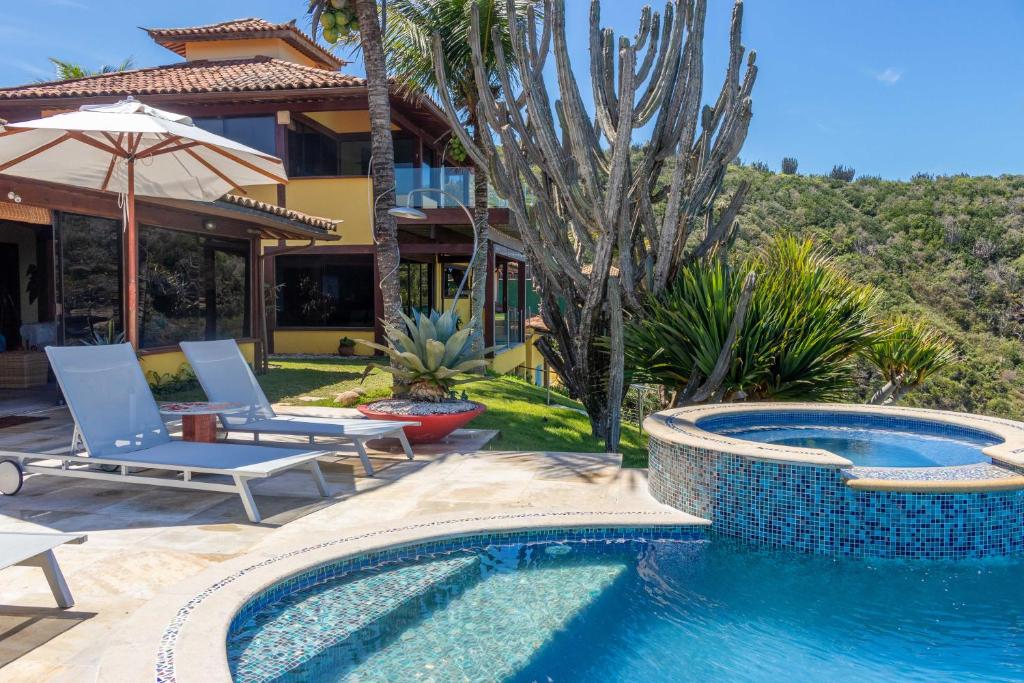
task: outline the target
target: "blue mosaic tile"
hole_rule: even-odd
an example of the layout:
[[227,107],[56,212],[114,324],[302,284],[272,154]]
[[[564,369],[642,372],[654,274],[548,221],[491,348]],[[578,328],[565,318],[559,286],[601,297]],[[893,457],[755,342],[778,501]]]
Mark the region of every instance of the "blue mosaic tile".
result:
[[[696,541],[706,539],[706,526],[668,525],[653,523],[648,525],[630,527],[601,525],[494,532],[460,536],[439,540],[394,546],[378,551],[358,555],[322,565],[284,579],[247,601],[232,620],[229,631],[236,629],[272,603],[302,590],[352,572],[425,555],[448,553],[465,548],[495,545],[516,545],[544,542],[562,542],[595,540]],[[156,683],[172,683],[176,682],[175,665],[175,649],[181,632],[195,609],[211,596],[253,571],[302,554],[363,539],[416,529],[425,530],[462,522],[483,522],[513,519],[524,521],[558,518],[579,518],[581,513],[563,512],[559,513],[524,513],[495,516],[486,516],[410,525],[371,532],[355,536],[334,539],[271,557],[223,578],[192,598],[180,608],[162,635],[157,654],[155,677]],[[663,514],[650,511],[622,512],[635,517],[649,516],[653,519]]]
[[752,459],[715,450],[686,445],[652,437],[649,442],[649,491],[658,501],[712,521],[712,532],[772,547],[786,547],[813,553],[892,558],[961,559],[1024,554],[1024,490],[959,493],[937,493],[855,490],[846,484],[847,477],[857,476],[857,467],[852,470]]

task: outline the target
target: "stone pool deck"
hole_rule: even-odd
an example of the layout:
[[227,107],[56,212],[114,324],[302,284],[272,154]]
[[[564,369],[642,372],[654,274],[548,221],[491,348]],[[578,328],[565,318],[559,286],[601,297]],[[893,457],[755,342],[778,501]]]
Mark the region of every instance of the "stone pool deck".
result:
[[[0,498],[0,531],[71,531],[88,533],[85,545],[59,548],[56,553],[77,602],[71,610],[56,609],[41,571],[16,566],[0,572],[0,681],[111,681],[110,660],[133,656],[146,661],[156,653],[125,650],[126,632],[153,603],[174,604],[176,596],[186,599],[193,585],[225,568],[245,563],[249,558],[389,527],[397,529],[426,522],[553,513],[641,513],[660,523],[688,524],[699,520],[657,503],[647,492],[646,470],[621,470],[619,454],[481,451],[494,433],[478,430],[461,430],[446,443],[416,448],[417,459],[409,462],[398,450],[370,452],[378,476],[366,478],[354,452],[340,445],[337,459],[322,466],[332,494],[327,500],[316,496],[305,473],[292,473],[254,484],[253,491],[265,516],[263,524],[249,524],[235,495],[40,476],[29,477],[20,495]],[[49,419],[0,430],[0,449],[60,451],[70,442],[72,426],[66,410],[58,409],[36,414]],[[340,414],[332,409],[305,408],[301,413]],[[167,624],[146,624],[157,633]]]

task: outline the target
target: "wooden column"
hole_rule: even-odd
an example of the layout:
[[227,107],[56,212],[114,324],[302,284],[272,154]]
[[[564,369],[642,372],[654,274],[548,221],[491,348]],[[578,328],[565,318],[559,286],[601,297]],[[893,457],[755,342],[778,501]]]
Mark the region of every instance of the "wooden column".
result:
[[[276,115],[275,138],[275,155],[282,160],[285,169],[288,169],[288,132],[291,119],[291,111],[278,111]],[[285,207],[287,202],[286,197],[286,188],[284,184],[277,184],[277,205]]]
[[138,228],[136,224],[135,189],[135,178],[134,159],[129,157],[127,171],[127,200],[126,223],[124,247],[125,253],[125,297],[124,326],[125,338],[135,349],[139,349],[139,333],[137,316],[138,304]]
[[485,318],[484,325],[484,336],[485,346],[489,347],[494,345],[494,327],[495,313],[494,309],[495,289],[495,256],[493,242],[488,241],[487,248],[487,277],[485,289],[485,294],[486,300],[484,303]]
[[517,304],[518,318],[518,337],[519,341],[525,343],[525,323],[526,277],[526,264],[522,261],[517,261],[517,268],[518,300]]
[[378,265],[378,261],[376,257],[376,246],[374,247],[373,270],[374,292],[374,328],[375,342],[381,345],[385,343],[383,323],[382,323],[384,312],[383,293],[380,286],[380,278],[381,274]]

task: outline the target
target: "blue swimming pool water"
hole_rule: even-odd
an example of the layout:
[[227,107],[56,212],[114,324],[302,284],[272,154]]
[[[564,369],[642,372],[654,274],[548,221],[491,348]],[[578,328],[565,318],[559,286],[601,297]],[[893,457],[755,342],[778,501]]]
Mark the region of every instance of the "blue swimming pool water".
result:
[[[1024,563],[1015,560],[954,563],[850,560],[765,550],[717,539],[710,541],[609,541],[521,544],[468,549],[395,563],[318,585],[271,605],[232,633],[228,645],[236,681],[258,681],[261,662],[289,660],[324,633],[352,629],[351,634],[330,646],[302,654],[302,663],[275,681],[550,681],[655,682],[666,681],[901,681],[1022,680],[1024,671]],[[379,616],[362,624],[357,614],[368,609]],[[396,595],[407,597],[389,610],[381,607]]]
[[826,450],[851,460],[855,466],[872,467],[931,467],[965,465],[991,461],[982,451],[984,447],[998,443],[999,439],[973,429],[956,427],[923,420],[831,413],[796,412],[777,414],[766,411],[744,414],[719,416],[699,421],[698,426],[705,430],[739,439],[768,444]]

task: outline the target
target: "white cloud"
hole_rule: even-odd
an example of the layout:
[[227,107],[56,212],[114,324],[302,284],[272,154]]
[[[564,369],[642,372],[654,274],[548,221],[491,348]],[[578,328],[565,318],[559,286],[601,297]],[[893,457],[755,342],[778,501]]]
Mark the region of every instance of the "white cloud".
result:
[[893,67],[888,67],[882,71],[872,73],[875,79],[887,85],[894,85],[901,80],[903,74],[903,70]]

